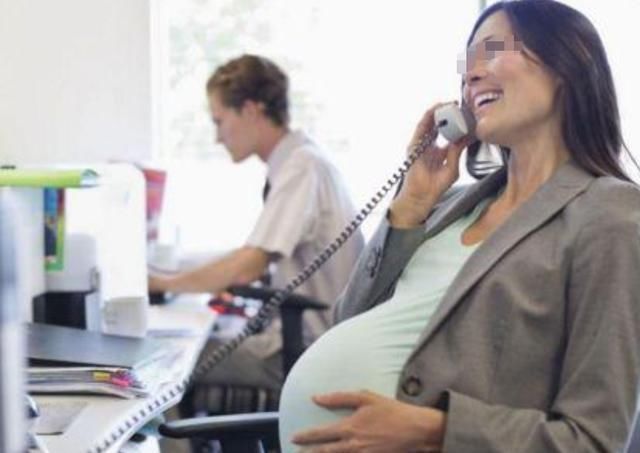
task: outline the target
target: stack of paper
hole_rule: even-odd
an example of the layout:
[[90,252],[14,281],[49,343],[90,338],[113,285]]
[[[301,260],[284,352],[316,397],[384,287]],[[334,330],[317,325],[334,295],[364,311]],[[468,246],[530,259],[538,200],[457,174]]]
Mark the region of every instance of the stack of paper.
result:
[[165,372],[179,356],[181,351],[158,340],[119,337],[77,329],[39,324],[27,324],[29,335],[29,346],[28,391],[34,393],[94,393],[114,395],[126,398],[145,397],[155,393],[160,385],[172,378]]
[[[125,398],[146,397],[156,392],[159,386],[165,382],[164,373],[158,372],[171,365],[165,365],[168,360],[160,360],[158,366],[147,365],[141,370],[135,370],[126,368],[108,367],[28,367],[28,383],[27,388],[30,393],[86,393],[107,394]],[[173,359],[168,354],[165,359]]]

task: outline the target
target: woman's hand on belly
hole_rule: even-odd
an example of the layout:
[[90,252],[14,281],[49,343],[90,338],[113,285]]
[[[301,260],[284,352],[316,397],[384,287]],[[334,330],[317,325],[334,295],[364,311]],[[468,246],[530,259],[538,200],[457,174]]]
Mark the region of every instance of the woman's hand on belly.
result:
[[440,452],[444,436],[446,416],[442,411],[408,404],[367,391],[359,392],[339,392],[316,396],[312,399],[317,405],[330,409],[353,409],[353,414],[335,423],[297,433],[291,441],[302,447],[301,451],[307,453],[360,452],[374,453],[405,452]]

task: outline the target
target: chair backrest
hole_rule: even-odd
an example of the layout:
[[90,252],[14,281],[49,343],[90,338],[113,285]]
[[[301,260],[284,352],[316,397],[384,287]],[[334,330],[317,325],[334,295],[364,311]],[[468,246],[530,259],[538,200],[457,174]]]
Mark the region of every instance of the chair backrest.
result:
[[[325,310],[329,308],[327,304],[315,300],[309,297],[293,293],[288,295],[280,307],[280,314],[282,322],[282,339],[283,349],[282,353],[283,361],[283,376],[286,376],[296,361],[305,349],[303,330],[303,314],[306,309],[317,310]],[[240,286],[235,286],[228,289],[231,293],[238,296],[256,299],[260,300],[265,303],[277,294],[278,290],[270,287]]]

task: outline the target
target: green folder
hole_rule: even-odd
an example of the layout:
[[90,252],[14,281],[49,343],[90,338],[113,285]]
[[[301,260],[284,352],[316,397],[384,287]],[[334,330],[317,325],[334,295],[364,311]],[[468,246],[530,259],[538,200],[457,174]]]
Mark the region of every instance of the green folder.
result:
[[45,187],[58,188],[91,187],[97,185],[99,174],[93,170],[88,169],[54,170],[40,169],[0,169],[0,186],[27,187]]

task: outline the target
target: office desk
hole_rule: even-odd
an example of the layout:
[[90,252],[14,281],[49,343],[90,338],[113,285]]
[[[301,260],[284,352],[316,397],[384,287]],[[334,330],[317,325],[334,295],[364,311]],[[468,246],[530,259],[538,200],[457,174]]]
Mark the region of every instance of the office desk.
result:
[[[117,439],[110,448],[101,452],[115,453],[130,437],[150,420],[178,402],[181,395],[163,404],[146,417],[140,418],[121,432],[116,431],[119,427],[155,399],[158,395],[143,399],[125,399],[107,396],[89,395],[35,395],[35,399],[38,404],[59,404],[77,402],[87,403],[78,416],[62,435],[46,435],[37,436],[51,453],[87,453],[113,435]],[[169,373],[175,370],[179,371],[179,378],[175,379],[173,384],[180,382],[191,372],[210,332],[215,318],[214,313],[206,307],[207,296],[182,296],[168,305],[150,307],[149,329],[166,328],[191,329],[193,333],[189,336],[180,335],[179,331],[174,335],[164,335],[170,343],[183,347],[185,351]],[[171,384],[165,384],[160,391],[169,389]]]

